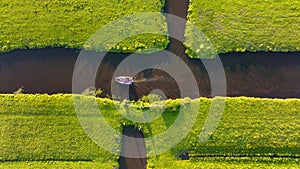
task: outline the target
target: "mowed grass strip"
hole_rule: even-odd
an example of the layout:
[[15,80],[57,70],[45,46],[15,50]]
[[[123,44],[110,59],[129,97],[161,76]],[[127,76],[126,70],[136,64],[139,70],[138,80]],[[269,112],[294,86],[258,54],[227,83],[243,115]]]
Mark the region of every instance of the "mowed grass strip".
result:
[[240,169],[258,168],[257,169],[263,168],[274,169],[298,169],[299,167],[300,160],[298,159],[271,158],[251,157],[253,158],[245,157],[241,158],[229,157],[225,158],[221,157],[215,158],[191,158],[188,160],[182,160],[178,158],[174,158],[169,152],[164,154],[148,160],[148,168],[156,168],[171,169],[175,168],[196,169],[213,169],[218,168],[235,169],[239,168]]
[[[226,98],[226,105],[220,121],[216,129],[205,143],[199,143],[199,135],[203,128],[204,120],[206,120],[209,107],[202,101],[200,106],[199,115],[194,127],[186,138],[178,146],[174,148],[174,152],[181,150],[188,150],[192,156],[219,155],[229,155],[264,156],[280,155],[291,156],[299,156],[299,145],[300,136],[299,132],[300,128],[300,110],[299,112],[300,103],[299,99],[266,99],[243,97],[239,97],[235,98]],[[209,112],[217,115],[217,112],[211,111]]]
[[[219,101],[223,98],[215,98],[215,100],[203,98],[193,100],[189,99],[183,99],[169,100],[152,103],[155,106],[166,105],[165,109],[160,117],[157,118],[148,124],[133,122],[124,118],[121,114],[126,113],[122,103],[117,102],[107,99],[96,99],[100,109],[107,122],[117,131],[122,131],[122,125],[134,125],[141,128],[147,137],[156,136],[164,132],[172,126],[178,116],[180,106],[194,107],[200,104],[200,107],[197,119],[185,119],[187,122],[196,120],[194,126],[183,140],[169,151],[175,159],[182,151],[188,151],[191,156],[219,155],[236,156],[234,155],[267,156],[273,155],[282,156],[299,156],[299,146],[300,114],[299,110],[300,104],[300,99],[264,99],[241,97],[235,98],[226,98],[226,106],[218,126],[209,139],[203,143],[199,143],[199,135],[209,112],[211,101]],[[21,95],[0,95],[0,116],[1,120],[0,127],[0,139],[1,161],[30,161],[34,160],[49,161],[57,160],[62,161],[83,161],[87,160],[98,161],[105,163],[115,164],[117,160],[117,156],[113,155],[99,147],[88,137],[81,127],[78,120],[73,107],[73,96],[65,94],[63,95]],[[133,113],[132,117],[141,115],[143,110],[137,107],[138,103],[133,103],[126,109]],[[160,109],[152,107],[153,114]],[[120,148],[120,144],[116,140],[116,148]],[[91,97],[82,96],[82,99],[91,99]],[[162,141],[156,145],[165,144]]]
[[[83,48],[88,39],[97,31],[107,24],[117,19],[128,15],[146,12],[161,12],[164,5],[164,1],[158,0],[147,1],[143,0],[104,0],[100,1],[94,0],[68,0],[64,1],[56,0],[42,0],[44,1],[34,0],[21,1],[15,0],[2,0],[0,3],[0,52],[7,52],[16,49],[38,48],[53,47]],[[142,34],[124,40],[110,48],[105,47],[105,44],[102,44],[96,48],[86,47],[91,49],[100,51],[129,52],[133,52],[151,48],[163,49],[167,46],[168,42],[167,36],[155,34]],[[148,19],[155,20],[147,25],[149,29],[159,30],[159,32],[167,33],[167,25],[164,17]],[[135,31],[135,29],[126,29],[126,23],[123,31],[111,34],[107,32],[103,32],[112,38],[118,36],[122,37]],[[136,20],[128,24],[137,23],[142,23],[147,24],[147,21]]]
[[190,3],[188,11],[188,21],[199,28],[207,38],[200,38],[194,35],[194,32],[192,28],[188,26],[186,32],[186,40],[187,52],[190,57],[196,57],[207,50],[208,45],[210,42],[215,49],[217,53],[237,52],[252,51],[250,52],[261,51],[283,52],[292,51],[300,51],[300,24],[300,9],[299,11],[300,1],[288,0],[279,0],[275,1],[263,0],[224,0],[212,1],[190,0]]
[[0,100],[4,102],[0,109],[0,116],[1,120],[0,135],[1,153],[0,161],[85,161],[95,161],[112,166],[117,164],[118,156],[112,154],[97,146],[85,133],[80,124],[74,111],[72,99],[71,95],[55,95],[51,96],[47,95],[1,95]]
[[[158,157],[149,159],[148,162],[147,168],[150,169],[154,168],[165,169],[183,168],[188,169],[211,169],[220,168],[237,169],[235,168],[243,169],[256,168],[281,169],[298,169],[300,163],[299,159],[282,159],[260,158],[208,158],[194,159],[183,161],[169,156],[163,155]],[[92,169],[96,168],[107,169],[112,169],[111,164],[103,163],[95,161],[93,162],[86,162],[82,161],[78,162],[51,161],[42,161],[38,162],[34,161],[23,161],[21,162],[0,162],[0,168],[5,169],[19,168],[26,169],[45,169],[43,168],[52,169],[61,168],[68,169],[79,168]]]
[[[92,162],[80,161],[75,162],[59,161],[20,161],[18,162],[0,162],[0,168],[3,169],[21,169],[19,168],[26,169],[58,169],[56,168],[63,169],[75,169],[79,168],[88,169],[96,169],[94,168],[103,169],[113,169],[114,164],[109,163],[105,163],[96,161]],[[115,165],[116,167],[117,165],[117,164]]]

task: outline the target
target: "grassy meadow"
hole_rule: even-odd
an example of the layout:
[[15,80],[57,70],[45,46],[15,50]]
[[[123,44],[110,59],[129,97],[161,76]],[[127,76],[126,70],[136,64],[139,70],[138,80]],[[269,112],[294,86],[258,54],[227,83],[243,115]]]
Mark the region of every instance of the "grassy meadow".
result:
[[[235,98],[226,98],[226,106],[219,124],[216,130],[205,143],[199,143],[199,135],[209,111],[212,99],[202,98],[193,100],[189,99],[179,99],[154,102],[155,105],[166,105],[162,115],[148,124],[140,123],[134,123],[121,115],[124,107],[122,103],[106,99],[95,99],[106,121],[117,131],[121,131],[123,125],[133,125],[142,129],[146,138],[159,135],[170,127],[178,116],[180,106],[200,107],[195,124],[184,139],[176,146],[163,155],[149,158],[148,168],[172,168],[176,166],[185,166],[189,168],[202,165],[209,166],[213,164],[217,167],[226,166],[233,168],[240,165],[245,168],[261,164],[266,166],[270,163],[275,166],[286,166],[294,167],[299,163],[299,159],[285,159],[267,158],[263,156],[281,155],[286,156],[299,156],[299,147],[300,113],[298,109],[300,101],[296,99],[263,99],[239,97]],[[88,167],[103,166],[103,168],[110,168],[117,163],[118,156],[112,154],[97,146],[86,134],[80,125],[73,107],[73,95],[27,95],[19,94],[17,95],[0,95],[1,104],[0,109],[1,122],[0,127],[0,133],[1,167],[19,168],[19,166],[30,167],[36,166],[53,168],[59,166],[66,168],[78,167],[83,166]],[[217,155],[236,156],[240,155],[255,156],[251,158],[207,158],[211,155]],[[181,151],[189,151],[190,157],[195,157],[188,161],[177,160]],[[128,107],[141,115],[143,110],[137,107],[140,103],[133,103]],[[173,164],[167,167],[165,159]],[[82,96],[84,100],[92,97]],[[206,156],[206,158],[195,158],[198,156]],[[159,108],[153,108],[155,112]],[[117,148],[119,143],[115,142]]]
[[[213,1],[191,0],[190,1],[188,12],[188,20],[191,24],[187,26],[186,35],[186,40],[185,44],[187,48],[187,52],[190,57],[199,57],[195,54],[201,55],[201,53],[211,50],[209,44],[211,43],[216,53],[239,52],[249,51],[253,52],[260,51],[283,52],[300,50],[300,24],[300,12],[299,8],[300,4],[300,0],[255,0],[251,1],[247,0],[223,0]],[[202,31],[205,36],[199,37],[195,35],[195,29],[190,25],[194,25]]]
[[[274,99],[241,97],[231,98],[227,97],[225,103],[225,108],[218,126],[206,142],[199,142],[199,136],[209,112],[213,99],[205,98],[158,101],[150,104],[139,102],[131,102],[130,106],[125,108],[124,103],[102,98],[96,98],[97,103],[107,122],[117,131],[121,132],[123,127],[132,125],[142,129],[146,138],[157,136],[170,128],[176,121],[181,107],[198,108],[196,118],[187,118],[184,122],[195,121],[194,125],[181,142],[170,150],[161,155],[148,158],[148,169],[157,168],[162,169],[185,168],[285,168],[293,169],[300,168],[300,158],[268,158],[273,156],[300,157],[300,99]],[[33,49],[49,47],[59,47],[79,49],[83,48],[100,51],[123,52],[142,52],[150,48],[165,49],[169,42],[168,37],[159,33],[168,34],[166,18],[159,16],[147,20],[139,18],[129,18],[124,16],[146,12],[162,12],[166,0],[105,0],[101,1],[91,0],[29,0],[25,1],[15,0],[0,0],[0,54],[18,49]],[[67,94],[48,95],[44,94],[0,94],[0,168],[6,169],[19,168],[99,168],[110,169],[118,165],[118,156],[110,153],[100,147],[90,139],[82,128],[75,112],[73,102],[73,95]],[[228,0],[210,1],[190,0],[187,18],[189,22],[185,34],[186,39],[184,43],[187,48],[186,52],[190,58],[205,57],[212,57],[218,53],[256,51],[279,52],[291,52],[300,50],[300,0]],[[141,105],[148,105],[153,114],[158,115],[164,105],[163,114],[148,124],[133,122],[125,118],[122,114],[126,114],[129,109],[132,117],[143,118],[143,111]],[[119,24],[128,29],[110,31],[108,27],[104,33],[98,33],[99,37],[105,36],[100,46],[97,37],[90,39],[97,31],[116,19],[126,17]],[[114,40],[140,31],[154,29],[157,33],[148,33],[130,37],[115,44]],[[178,159],[181,151],[188,151],[191,158],[185,161]],[[132,28],[136,22],[145,24],[144,27]],[[79,96],[83,99],[93,99],[92,97]],[[120,149],[120,144],[116,141],[115,147]],[[201,30],[203,34],[194,34]],[[228,156],[226,157],[209,157],[211,156]],[[163,145],[164,141],[156,144]]]
[[[155,159],[149,159],[147,169],[151,169],[155,168],[160,169],[172,169],[176,168],[193,169],[214,169],[218,168],[235,169],[237,168],[242,169],[247,169],[251,168],[256,169],[264,168],[273,169],[299,169],[299,165],[300,161],[297,159],[281,159],[259,158],[210,158],[196,159],[192,159],[188,161],[177,160],[167,155],[163,155]],[[79,161],[81,162],[74,162],[52,161],[23,161],[19,162],[10,162],[0,163],[0,167],[3,169],[19,168],[26,169],[54,169],[58,168],[71,169],[76,168],[93,169],[97,168],[106,169],[113,169],[112,164],[108,163],[103,163],[95,161],[91,162]]]
[[[138,52],[145,49],[154,48],[163,49],[167,46],[168,42],[167,36],[155,34],[144,34],[128,38],[116,44],[107,44],[103,42],[102,44],[85,45],[89,38],[100,29],[116,19],[121,18],[127,15],[135,14],[143,12],[161,12],[164,5],[164,1],[158,0],[144,1],[146,0],[104,0],[100,1],[92,0],[68,0],[64,1],[58,0],[29,0],[25,1],[13,0],[1,0],[0,5],[0,52],[6,52],[17,49],[29,49],[50,47],[83,48],[91,49],[101,51],[126,52]],[[151,21],[142,20],[128,21],[128,18],[117,23],[125,27],[124,29],[111,32],[109,31],[101,32],[103,36],[111,38],[114,37],[123,37],[144,28],[133,29],[130,24],[136,22],[146,24],[149,29],[152,29],[159,33],[167,34],[167,25],[164,17],[158,17],[156,18],[151,18]]]

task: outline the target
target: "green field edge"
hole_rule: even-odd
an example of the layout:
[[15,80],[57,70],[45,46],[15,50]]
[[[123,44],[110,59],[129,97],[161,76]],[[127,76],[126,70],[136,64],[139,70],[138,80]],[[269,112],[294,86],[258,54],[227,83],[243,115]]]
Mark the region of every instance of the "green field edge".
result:
[[[230,168],[249,168],[267,166],[290,168],[297,168],[300,159],[290,158],[276,158],[262,157],[267,155],[299,156],[299,147],[300,113],[298,109],[300,105],[300,99],[277,99],[242,97],[218,97],[211,99],[207,98],[189,99],[189,98],[149,102],[116,101],[105,98],[96,98],[92,96],[65,94],[48,95],[44,94],[0,94],[0,119],[4,122],[0,122],[0,148],[1,152],[0,161],[1,168],[8,167],[17,168],[56,167],[69,168],[76,167],[92,168],[96,166],[102,168],[110,168],[114,165],[118,165],[118,155],[111,154],[94,143],[83,130],[74,111],[74,98],[82,100],[83,105],[95,100],[107,122],[118,132],[122,131],[123,126],[135,126],[143,130],[145,137],[151,137],[159,134],[168,129],[168,126],[172,125],[177,117],[181,106],[187,106],[192,108],[200,103],[199,114],[193,127],[185,138],[177,145],[164,154],[158,156],[148,157],[148,168],[202,168],[208,168],[212,166],[219,168],[225,167]],[[199,143],[199,134],[210,109],[212,102],[220,103],[225,98],[225,109],[217,129],[213,133],[205,143]],[[152,106],[154,115],[163,104],[166,108],[161,116],[149,124],[142,124],[126,119],[122,114],[126,108],[130,110],[133,116],[139,117],[143,111],[140,106]],[[224,155],[233,156],[241,154],[260,155],[261,157],[213,157],[193,158],[202,154],[211,155]],[[183,151],[188,151],[191,159],[187,161],[182,161],[178,158]],[[112,144],[120,151],[120,141]],[[83,162],[82,160],[87,160],[92,162]],[[193,119],[185,119],[189,121]]]
[[[202,159],[178,160],[163,156],[162,156],[148,160],[147,169],[157,168],[162,169],[187,168],[185,169],[194,168],[275,168],[282,168],[295,169],[299,168],[300,161],[296,159],[294,160],[276,159],[254,158],[245,158],[241,159],[231,158],[222,158],[214,159],[208,158]],[[0,167],[4,169],[13,168],[25,168],[23,169],[32,168],[90,168],[94,168],[101,167],[105,169],[111,169],[114,165],[109,163],[93,162],[68,162],[46,161],[43,162],[39,161],[25,161],[21,162],[0,162]]]
[[[167,25],[165,17],[156,15],[149,20],[133,17],[142,13],[161,13],[166,1],[164,0],[145,1],[141,0],[131,1],[108,0],[99,2],[94,0],[89,1],[83,0],[76,0],[60,1],[56,0],[50,1],[39,1],[31,0],[22,2],[15,0],[11,1],[7,0],[3,0],[0,4],[0,14],[1,18],[0,25],[1,30],[0,39],[0,53],[8,52],[19,49],[39,49],[47,47],[58,47],[78,49],[91,49],[103,52],[122,52],[126,53],[139,52],[153,48],[157,48],[157,50],[164,50],[168,44],[167,31]],[[110,30],[106,31],[102,37],[104,42],[99,45],[97,40],[96,44],[87,44],[99,29],[101,29],[120,18],[124,20],[118,20],[118,25],[115,27],[114,32]],[[133,34],[137,31],[152,29],[154,30],[153,34],[145,34],[134,36],[124,39],[116,44],[107,44],[105,42],[118,37],[126,37],[127,34]],[[138,23],[142,27],[135,28]],[[119,26],[125,29],[119,30]],[[129,19],[137,19],[133,21]]]
[[188,21],[187,27],[185,33],[186,40],[184,43],[186,47],[186,53],[193,58],[212,58],[216,54],[232,52],[256,52],[260,51],[265,52],[293,52],[300,51],[300,43],[299,38],[300,34],[299,19],[300,13],[298,9],[300,1],[294,1],[290,0],[284,1],[266,1],[230,0],[210,1],[190,0],[187,19]]

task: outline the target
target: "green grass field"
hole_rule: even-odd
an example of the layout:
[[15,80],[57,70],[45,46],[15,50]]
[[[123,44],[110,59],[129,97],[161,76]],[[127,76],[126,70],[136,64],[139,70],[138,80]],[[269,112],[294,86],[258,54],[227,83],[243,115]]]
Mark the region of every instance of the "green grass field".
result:
[[[149,158],[148,168],[194,168],[214,166],[220,168],[227,166],[227,168],[235,168],[270,167],[297,168],[300,159],[274,159],[261,157],[265,155],[272,155],[299,156],[299,147],[300,113],[298,109],[300,103],[299,99],[261,99],[240,97],[226,99],[226,106],[221,120],[216,130],[204,144],[199,143],[199,135],[212,100],[204,98],[193,100],[186,99],[166,100],[167,107],[161,116],[149,124],[134,123],[124,118],[114,107],[114,102],[108,99],[96,99],[106,120],[115,130],[122,131],[122,125],[133,125],[141,127],[146,137],[155,136],[161,133],[170,127],[177,117],[180,103],[193,107],[200,103],[200,110],[195,125],[184,140],[165,154],[160,156]],[[103,168],[112,168],[117,162],[118,157],[107,152],[95,144],[84,132],[80,125],[74,110],[72,99],[72,95],[0,95],[0,114],[1,118],[0,129],[0,148],[1,152],[0,161],[1,168],[81,168],[92,168],[96,166]],[[194,158],[188,161],[175,160],[182,150],[188,150],[191,156],[204,155],[254,155],[259,156],[254,158]],[[128,108],[133,110],[137,104],[133,102],[133,106]],[[123,105],[116,102],[117,108]],[[164,104],[162,101],[155,104]],[[137,109],[137,113],[143,110]],[[82,97],[88,99],[92,97]]]
[[[80,48],[92,49],[99,51],[124,52],[141,52],[146,49],[155,48],[159,50],[165,49],[169,41],[166,36],[155,34],[144,34],[128,38],[116,44],[109,42],[113,39],[131,34],[132,33],[137,33],[141,30],[153,30],[157,33],[167,34],[167,25],[164,16],[148,19],[136,18],[126,19],[120,22],[119,25],[122,29],[113,29],[116,31],[109,32],[110,28],[102,34],[100,39],[101,45],[99,45],[99,36],[91,40],[85,44],[94,33],[108,23],[124,16],[144,12],[161,12],[165,2],[160,0],[149,1],[139,0],[123,0],[101,1],[73,0],[61,1],[57,0],[51,1],[40,1],[32,0],[21,2],[15,0],[11,1],[5,0],[0,2],[0,52],[6,52],[16,49],[55,47]],[[219,53],[253,51],[271,51],[275,52],[300,51],[300,43],[299,39],[300,33],[299,21],[300,13],[299,11],[300,1],[287,0],[271,1],[226,0],[218,1],[209,1],[191,0],[188,12],[188,21],[199,28],[207,38],[195,33],[194,29],[190,26],[187,26],[185,44],[187,48],[187,54],[191,57],[211,58],[214,54]],[[131,23],[145,24],[147,26],[139,27]],[[148,53],[152,51],[146,51],[143,53]]]
[[[235,169],[248,169],[252,168],[257,169],[263,168],[274,169],[299,169],[300,160],[296,159],[281,159],[259,158],[213,158],[193,159],[186,161],[176,160],[176,159],[164,156],[157,157],[159,158],[149,160],[147,168],[150,169],[156,168],[157,169],[173,169],[177,168],[190,169],[214,169],[218,168]],[[5,169],[19,168],[26,169],[55,169],[59,168],[70,169],[78,168],[91,169],[99,168],[104,169],[111,169],[113,168],[111,164],[103,163],[95,161],[93,162],[82,162],[84,161],[76,162],[48,161],[44,162],[30,161],[22,162],[0,162],[0,168]]]
[[[238,97],[236,98],[226,98],[226,106],[220,122],[217,128],[206,142],[200,144],[199,136],[209,111],[212,99],[202,98],[193,100],[187,99],[168,100],[154,103],[158,105],[167,105],[162,115],[149,124],[136,123],[124,118],[121,114],[125,114],[126,109],[121,103],[112,101],[108,99],[96,99],[107,122],[117,131],[121,131],[123,125],[133,125],[142,129],[146,137],[157,136],[170,128],[178,116],[180,104],[194,108],[201,104],[194,126],[180,143],[164,154],[149,158],[147,168],[171,169],[178,168],[300,168],[300,160],[289,158],[269,158],[264,156],[300,156],[300,99],[266,99]],[[25,1],[13,0],[0,0],[0,53],[20,49],[30,49],[50,47],[83,48],[100,51],[123,52],[140,52],[149,48],[165,49],[169,42],[166,36],[155,34],[144,34],[128,38],[116,44],[111,42],[116,38],[140,31],[130,27],[113,32],[108,30],[104,33],[105,37],[100,40],[104,43],[99,46],[97,36],[87,41],[95,32],[112,21],[123,16],[145,12],[161,12],[166,0],[107,0],[103,1],[89,0],[29,0]],[[74,109],[72,95],[65,94],[49,95],[2,95],[0,97],[0,168],[103,168],[111,169],[114,165],[118,165],[118,157],[97,146],[86,134],[80,125]],[[300,50],[300,27],[299,23],[300,13],[300,0],[253,0],[229,0],[209,1],[191,0],[188,12],[188,21],[199,28],[208,39],[195,34],[191,26],[187,25],[186,40],[187,54],[191,57],[211,57],[217,53],[256,51],[286,52]],[[143,23],[147,24],[142,30],[153,29],[160,33],[167,34],[167,25],[164,17],[156,17],[151,21],[131,18],[127,18],[119,24],[126,26],[130,23]],[[129,107],[132,116],[141,118],[143,111],[138,107],[142,104],[138,102]],[[183,151],[188,151],[192,158],[186,161],[179,160],[178,155]],[[210,155],[229,156],[245,155],[250,157],[237,158],[233,157],[224,158],[220,157],[209,158]],[[114,106],[114,103],[121,109],[120,114]],[[160,108],[153,108],[153,114],[157,113]],[[115,142],[116,149],[120,149],[120,144]],[[92,97],[82,97],[87,100]],[[187,122],[195,119],[186,119]],[[196,156],[205,156],[197,159]],[[163,142],[157,144],[163,146]]]
[[[190,3],[188,13],[188,21],[202,30],[202,31],[216,50],[217,54],[218,53],[253,51],[271,51],[276,52],[299,51],[300,49],[300,23],[299,25],[300,12],[299,8],[300,4],[300,0],[255,0],[251,1],[247,0],[226,0],[212,1],[190,0]],[[188,47],[187,52],[191,57],[197,57],[196,54],[200,55],[207,50],[208,44],[206,38],[200,38],[195,35],[191,26],[188,26],[186,32],[186,40],[185,45]],[[195,51],[189,50],[191,46]]]
[[259,169],[263,168],[274,169],[299,169],[300,159],[285,159],[257,158],[258,157],[250,158],[246,157],[240,158],[226,157],[228,158],[192,158],[189,160],[179,160],[174,158],[171,154],[166,153],[166,154],[159,156],[159,157],[148,160],[148,168],[167,169],[181,168],[188,169],[214,169],[218,168],[235,169],[254,169],[252,168]]
[[[17,49],[56,47],[81,48],[93,34],[105,25],[116,19],[129,15],[144,12],[161,12],[165,0],[153,0],[149,1],[141,0],[104,0],[100,1],[92,0],[68,0],[64,1],[58,0],[42,0],[44,1],[32,0],[23,1],[15,0],[1,0],[0,5],[0,52],[5,52]],[[145,34],[143,35],[135,36],[120,42],[111,47],[104,43],[99,46],[94,45],[85,47],[89,49],[95,49],[99,51],[132,52],[138,51],[150,48],[164,49],[168,43],[168,37],[155,34]],[[167,25],[164,17],[152,18],[157,20],[148,23],[139,19],[138,23],[147,23],[149,30],[153,29],[157,32],[167,33]],[[123,27],[122,32],[112,32],[106,31],[103,34],[111,38],[120,36],[121,37],[136,31],[130,24],[125,24],[129,28]],[[126,22],[120,22],[121,25]]]

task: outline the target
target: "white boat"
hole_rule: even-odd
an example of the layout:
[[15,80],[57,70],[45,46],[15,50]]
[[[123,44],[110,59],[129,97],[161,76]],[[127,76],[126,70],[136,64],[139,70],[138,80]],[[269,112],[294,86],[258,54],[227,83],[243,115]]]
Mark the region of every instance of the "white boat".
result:
[[119,83],[119,84],[130,85],[134,82],[133,78],[128,76],[119,76],[115,78],[115,81]]

